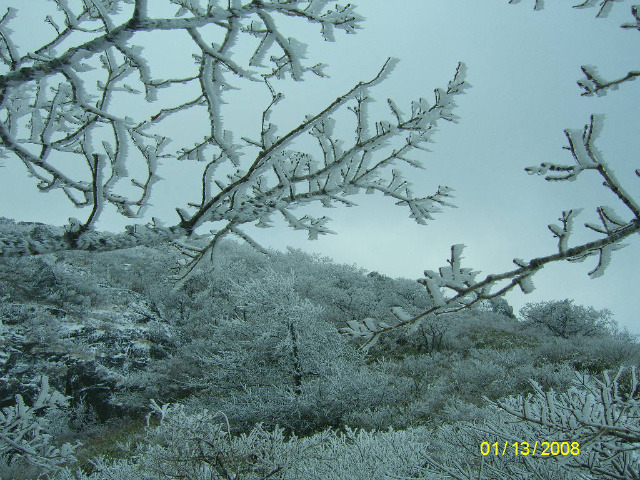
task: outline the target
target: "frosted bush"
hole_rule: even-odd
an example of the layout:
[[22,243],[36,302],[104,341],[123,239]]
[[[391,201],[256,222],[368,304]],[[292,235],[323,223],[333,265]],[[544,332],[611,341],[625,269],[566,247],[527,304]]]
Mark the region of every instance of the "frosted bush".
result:
[[0,413],[0,462],[6,470],[14,468],[18,470],[22,468],[37,467],[45,471],[56,469],[62,464],[74,461],[74,453],[78,445],[69,444],[57,445],[48,429],[46,414],[67,405],[67,399],[58,392],[50,388],[46,377],[42,377],[40,391],[38,395],[30,406],[21,395],[16,395],[15,404],[5,408]]
[[187,478],[191,480],[228,480],[232,479],[255,480],[266,478],[284,480],[365,480],[389,478],[434,478],[427,475],[423,467],[429,435],[425,429],[418,428],[401,431],[371,432],[346,428],[343,432],[328,430],[303,438],[293,435],[287,436],[282,428],[268,430],[259,425],[246,434],[232,436],[225,418],[218,413],[202,410],[190,413],[183,405],[166,405],[161,407],[156,404],[156,410],[162,417],[159,424],[148,428],[146,438],[130,460],[110,461],[105,458],[94,460],[95,470],[92,474],[67,470],[57,475],[56,480],[122,479],[157,480],[171,478]]
[[[512,424],[514,417],[519,428],[528,428],[531,432],[531,438],[551,437],[559,441],[575,441],[580,443],[581,454],[568,460],[567,466],[592,478],[637,478],[640,467],[640,390],[637,369],[620,368],[614,375],[606,372],[599,376],[577,375],[571,388],[565,392],[546,390],[534,383],[534,393],[530,395],[510,397],[495,404],[510,416]],[[499,435],[503,434],[501,427],[495,427]]]
[[[506,451],[505,455],[482,455],[479,448],[483,441],[492,444],[497,441],[503,446],[506,439],[510,443],[535,438],[526,426],[508,424],[503,417],[494,410],[488,411],[484,420],[478,423],[460,422],[440,427],[435,433],[428,451],[427,466],[437,480],[535,480],[587,480],[586,478],[563,469],[559,463],[540,457],[532,460],[529,456],[515,455],[513,449]],[[497,431],[502,432],[502,436],[498,436]]]

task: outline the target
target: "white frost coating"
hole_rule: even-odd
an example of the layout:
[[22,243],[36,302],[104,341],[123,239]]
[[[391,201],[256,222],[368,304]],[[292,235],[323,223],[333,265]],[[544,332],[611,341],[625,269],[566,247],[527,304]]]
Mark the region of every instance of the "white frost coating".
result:
[[286,209],[279,209],[280,212],[291,227],[297,230],[307,230],[309,240],[316,240],[319,234],[324,234],[335,233],[324,226],[330,219],[325,216],[318,218],[316,218],[306,215],[299,219],[294,216]]
[[272,34],[267,32],[264,35],[259,45],[250,60],[249,64],[252,66],[263,66],[263,62],[264,58],[271,48],[275,40],[275,36]]
[[274,134],[277,132],[277,128],[273,123],[269,123],[266,128],[262,133],[262,146],[266,149],[271,148],[274,143],[278,140],[277,136]]
[[305,12],[309,13],[310,14],[315,15],[319,14],[328,2],[328,0],[310,0],[307,7],[305,8]]
[[525,168],[525,170],[529,175],[534,174],[543,175],[547,173],[549,169],[549,165],[547,164],[542,164],[538,166],[530,166]]
[[189,11],[186,7],[182,6],[178,9],[178,10],[175,15],[175,17],[181,17],[189,13]]
[[449,266],[439,268],[439,274],[429,271],[424,273],[435,281],[437,281],[440,286],[458,291],[474,283],[474,278],[478,273],[469,268],[462,268],[461,263],[462,257],[462,253],[465,247],[464,243],[451,246],[451,258],[448,260]]
[[[403,114],[402,112],[393,100],[389,98],[387,102],[393,114],[396,118],[399,124],[403,123]],[[409,138],[413,138],[413,134],[412,136]]]
[[362,322],[366,328],[370,331],[375,331],[377,327],[377,323],[374,319],[370,318],[366,318]]
[[359,109],[357,111],[357,125],[356,129],[357,133],[357,137],[360,141],[363,139],[370,137],[369,126],[369,104],[371,103],[371,99],[368,96],[368,90],[365,88],[360,90],[358,98],[358,105]]
[[92,215],[90,218],[91,223],[88,227],[92,228],[95,221],[100,215],[103,210],[104,206],[105,164],[105,155],[95,154],[92,167],[93,169],[93,179],[94,199],[92,199],[93,208]]
[[100,19],[104,22],[107,27],[108,32],[114,30],[114,25],[110,18],[106,8],[102,0],[89,0],[91,4],[92,4],[99,14]]
[[555,236],[559,236],[557,237],[563,236],[564,232],[563,228],[559,226],[556,224],[551,224],[548,226],[549,228]]
[[368,86],[371,87],[375,86],[385,81],[392,73],[400,61],[400,59],[395,57],[389,57],[387,61],[386,61],[380,74],[373,82],[370,82]]
[[589,273],[590,278],[594,279],[603,276],[606,270],[610,263],[611,259],[611,255],[612,251],[622,247],[621,246],[617,246],[608,246],[600,249],[599,253],[599,257],[597,266]]
[[328,22],[323,22],[322,24],[321,31],[325,41],[331,42],[335,42],[334,29],[333,24],[332,24]]
[[574,152],[574,157],[580,168],[578,172],[584,169],[597,166],[597,163],[593,161],[588,152],[583,137],[583,132],[578,130],[571,130],[567,129],[566,133],[571,143],[573,154]]
[[414,317],[406,311],[403,307],[399,306],[395,306],[391,308],[391,310],[392,314],[401,322],[405,322],[410,320],[410,319]]
[[366,318],[360,321],[356,320],[351,320],[347,322],[347,326],[338,330],[338,332],[351,338],[363,340],[367,342],[365,345],[367,349],[374,345],[377,341],[380,331],[390,328],[389,325],[374,318]]
[[426,278],[425,279],[421,279],[421,283],[425,286],[430,297],[432,301],[436,306],[440,307],[446,305],[446,300],[440,288],[442,284],[441,280],[438,274],[432,271],[425,271],[424,274]]
[[518,284],[521,289],[523,293],[527,294],[532,293],[535,289],[532,279],[530,275],[522,277],[518,280]]
[[127,161],[129,154],[129,147],[126,130],[121,122],[114,122],[114,127],[118,149],[114,158],[113,159],[112,167],[116,176],[120,178],[123,178],[128,175],[127,165]]
[[605,206],[600,207],[600,208],[605,218],[615,225],[621,226],[627,224],[626,220],[622,219],[611,207]]
[[[62,83],[57,86],[58,90],[49,109],[48,107],[49,112],[47,116],[46,126],[42,132],[42,142],[46,144],[50,143],[52,137],[55,133],[59,133],[60,126],[56,121],[55,116],[53,112],[59,109],[62,104],[70,99],[72,94],[70,85]],[[47,81],[41,82],[41,87],[46,88],[47,86]]]
[[[287,45],[291,53],[295,59],[299,62],[306,58],[307,50],[308,48],[306,44],[290,36],[287,40]],[[298,68],[302,68],[301,67],[300,63]]]
[[520,258],[514,258],[513,261],[513,263],[520,267],[527,267],[529,266],[529,262]]
[[118,42],[117,48],[126,55],[128,56],[139,72],[141,82],[144,84],[145,88],[146,96],[145,98],[147,102],[153,102],[157,101],[157,89],[152,83],[152,79],[150,67],[142,54],[144,48],[140,46],[129,47],[122,42]]
[[575,217],[580,213],[582,209],[573,209],[568,211],[564,211],[560,220],[562,222],[562,226],[555,224],[548,225],[549,230],[553,233],[554,237],[558,238],[558,249],[561,253],[566,251],[568,247],[568,241],[573,228]]
[[334,168],[329,171],[325,182],[323,187],[325,191],[334,191],[339,188],[342,183],[342,176],[340,171]]
[[13,31],[4,24],[9,22],[17,16],[17,9],[10,7],[8,7],[4,21],[0,26],[0,35],[2,42],[6,48],[7,52],[12,60],[17,61],[20,57],[19,51],[17,45],[13,41],[10,35]]

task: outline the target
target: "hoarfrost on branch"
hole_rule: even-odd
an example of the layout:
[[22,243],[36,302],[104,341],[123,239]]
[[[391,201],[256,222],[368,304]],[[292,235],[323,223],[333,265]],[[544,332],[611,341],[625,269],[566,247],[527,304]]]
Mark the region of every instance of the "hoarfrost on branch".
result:
[[[272,215],[281,215],[290,227],[307,231],[310,239],[329,233],[328,218],[294,214],[295,208],[311,203],[354,205],[347,197],[360,192],[380,192],[409,208],[412,219],[422,224],[433,218],[433,214],[450,205],[451,189],[443,186],[430,196],[416,196],[400,165],[420,168],[422,163],[409,155],[415,150],[425,150],[440,120],[455,121],[455,97],[466,90],[464,65],[460,63],[447,87],[436,89],[433,104],[422,98],[413,102],[406,115],[389,99],[392,121],[381,119],[370,124],[365,105],[372,100],[368,90],[386,78],[397,61],[390,57],[370,80],[359,82],[317,113],[308,116],[294,128],[280,135],[270,116],[285,96],[276,89],[281,79],[303,80],[306,73],[323,76],[322,65],[306,63],[304,43],[286,36],[278,21],[285,16],[318,24],[325,39],[332,42],[336,28],[354,34],[362,22],[353,5],[327,7],[323,1],[267,1],[231,2],[226,9],[211,1],[205,9],[199,2],[171,0],[178,8],[174,18],[151,18],[146,0],[93,2],[76,11],[60,0],[55,3],[62,15],[46,17],[55,32],[51,41],[33,52],[23,53],[11,39],[10,24],[19,11],[10,7],[0,20],[0,134],[2,155],[22,163],[43,192],[61,188],[75,207],[89,207],[91,211],[84,221],[74,219],[64,228],[41,229],[39,240],[32,235],[0,238],[0,256],[32,255],[67,249],[106,250],[187,238],[206,223],[214,225],[208,245],[179,242],[187,258],[177,274],[182,279],[229,233],[258,246],[240,227],[249,224],[269,227]],[[128,218],[142,218],[158,180],[158,164],[175,160],[196,160],[204,164],[200,197],[176,209],[180,221],[167,228],[155,219],[151,224],[132,226],[120,234],[104,234],[94,228],[106,206],[111,206]],[[157,78],[136,39],[151,31],[186,31],[195,52],[196,71],[171,78]],[[260,138],[237,138],[224,125],[225,94],[243,81],[263,84],[272,98],[257,117]],[[203,140],[168,154],[167,146],[171,139],[157,133],[157,127],[166,118],[193,108],[205,108],[209,132]],[[191,100],[172,106],[164,105],[149,117],[138,119],[118,115],[112,107],[124,95],[142,95],[151,106],[161,90],[180,85],[197,85],[196,94]],[[352,140],[338,137],[334,113],[346,107],[356,115]],[[245,65],[233,49],[240,38],[254,39],[254,51]],[[296,148],[306,133],[315,138],[322,158]],[[62,168],[58,155],[84,163],[84,180],[78,167]],[[128,171],[135,161],[143,162],[146,172],[141,178]],[[215,44],[207,36],[213,26],[223,38]],[[127,181],[130,187],[125,195],[120,187]]]

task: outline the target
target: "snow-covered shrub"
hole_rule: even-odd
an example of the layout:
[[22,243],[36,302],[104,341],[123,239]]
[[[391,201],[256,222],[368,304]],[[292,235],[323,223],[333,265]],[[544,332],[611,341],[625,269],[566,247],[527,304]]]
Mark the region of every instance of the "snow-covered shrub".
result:
[[534,383],[534,393],[526,396],[513,396],[494,403],[503,413],[504,422],[493,425],[492,429],[498,437],[515,438],[508,428],[520,428],[529,430],[529,438],[578,442],[580,447],[580,454],[566,457],[558,462],[566,470],[572,472],[575,478],[604,479],[640,479],[640,384],[637,369],[633,367],[629,369],[620,368],[614,375],[606,372],[599,376],[577,375],[574,386],[564,393],[544,389]]
[[478,356],[461,360],[452,366],[450,376],[453,383],[457,390],[464,393],[467,398],[471,399],[476,398],[479,400],[482,393],[491,397],[500,396],[516,386],[513,382],[513,378],[510,374],[509,367],[503,362],[495,361],[495,359],[483,359]]
[[466,342],[456,337],[456,328],[451,318],[447,318],[444,316],[432,316],[423,320],[412,335],[407,335],[403,332],[394,332],[390,335],[382,338],[379,347],[374,346],[372,350],[372,355],[381,350],[385,355],[389,350],[395,351],[402,355],[419,353],[433,355],[454,349],[463,351],[472,347],[470,340]]
[[414,382],[415,392],[421,392],[425,386],[448,374],[452,366],[457,362],[461,361],[463,357],[459,353],[445,352],[437,352],[429,355],[408,355],[403,357],[398,360],[398,375],[407,376],[411,378]]
[[385,404],[380,406],[356,409],[351,411],[342,417],[343,422],[353,428],[358,428],[368,430],[383,430],[391,428],[398,428],[396,429],[406,428],[412,424],[411,420],[406,413],[406,407]]
[[445,376],[426,386],[419,397],[408,405],[406,411],[408,416],[412,419],[414,423],[421,424],[429,423],[438,419],[438,414],[451,399],[455,397],[456,392],[456,388]]
[[61,313],[67,311],[80,312],[88,308],[100,305],[107,299],[106,293],[98,287],[96,279],[69,264],[58,261],[51,256],[45,256],[34,258],[7,259],[0,265],[0,282],[7,293],[7,300],[23,302],[22,303],[39,301],[62,309]]
[[486,406],[477,406],[476,404],[465,401],[453,395],[444,405],[439,415],[445,424],[453,424],[461,422],[479,422],[485,419],[489,413]]
[[[330,429],[302,438],[292,435],[287,436],[282,428],[266,429],[260,424],[247,433],[235,436],[230,434],[230,427],[225,417],[218,412],[188,409],[182,405],[156,405],[156,411],[162,417],[157,425],[149,427],[143,441],[130,459],[115,461],[103,458],[93,460],[94,472],[90,474],[68,470],[57,475],[55,480],[90,480],[115,479],[158,480],[170,478],[186,478],[192,480],[259,480],[267,478],[277,480],[364,480],[392,478],[434,479],[425,475],[424,464],[429,435],[426,429],[419,428],[400,431],[371,432],[346,428],[343,432]],[[153,425],[159,421],[154,416],[150,421]]]
[[[527,380],[533,380],[544,388],[551,389],[555,389],[559,391],[564,391],[570,386],[576,372],[573,368],[565,363],[546,363],[541,362],[530,367],[530,373]],[[520,393],[527,391],[531,391],[531,384],[529,381],[528,384]]]
[[47,415],[60,415],[60,409],[67,407],[67,398],[50,387],[46,377],[42,377],[41,382],[40,392],[31,405],[27,404],[21,395],[16,395],[15,404],[4,408],[0,413],[0,461],[4,466],[5,470],[28,468],[33,465],[46,471],[56,469],[62,464],[74,461],[74,452],[78,446],[67,443],[60,445],[56,443],[49,430]]
[[457,351],[465,355],[472,347],[476,349],[510,350],[521,348],[535,348],[540,343],[537,336],[523,330],[522,325],[511,317],[502,313],[497,313],[493,311],[488,311],[481,304],[479,308],[460,311],[445,316],[449,322],[452,339],[447,346],[451,350]]
[[398,427],[406,423],[403,419],[405,406],[411,401],[413,382],[408,378],[396,375],[386,367],[377,363],[360,366],[344,362],[335,374],[325,380],[322,384],[318,383],[318,390],[310,392],[311,404],[325,412],[326,425],[341,426],[345,424],[355,427],[381,430],[391,426]]
[[582,336],[591,337],[600,335],[611,334],[615,329],[615,324],[612,320],[610,310],[597,310],[592,307],[586,307],[578,305],[574,305],[572,300],[567,300],[530,303],[521,309],[520,314],[525,324],[535,328],[542,327],[550,334],[564,339]]
[[[296,429],[316,429],[339,419],[349,401],[349,396],[332,393],[337,387],[335,378],[339,376],[349,386],[351,375],[364,365],[362,356],[337,333],[335,327],[321,318],[322,309],[296,293],[292,274],[284,275],[270,269],[227,286],[228,304],[233,305],[232,316],[219,316],[219,310],[204,310],[181,326],[184,337],[175,355],[154,365],[141,385],[163,401],[184,400],[185,396],[194,395],[190,403],[223,410],[232,420],[233,427],[247,430],[259,420],[271,426],[279,424]],[[208,321],[189,327],[192,321],[204,314],[209,315]],[[349,373],[339,373],[344,368],[349,368]],[[358,392],[354,388],[349,394]]]
[[568,361],[577,369],[582,370],[595,374],[603,373],[606,370],[616,369],[621,365],[627,366],[640,364],[640,345],[636,342],[628,339],[621,335],[604,335],[592,337],[572,339],[570,348],[573,352],[572,358]]
[[[429,446],[425,465],[433,477],[426,477],[442,480],[584,480],[588,478],[564,469],[560,463],[546,457],[534,457],[515,453],[515,449],[511,445],[515,442],[531,441],[532,446],[536,438],[526,426],[514,425],[509,423],[494,410],[485,410],[481,421],[473,422],[466,421],[443,425],[435,431]],[[496,456],[494,445],[488,455],[481,454],[481,445],[487,442],[492,445],[496,442],[502,447],[507,440],[510,447],[503,452],[501,448]],[[499,430],[502,434],[495,433]]]
[[532,361],[534,356],[532,350],[528,348],[520,348],[505,350],[495,350],[490,348],[470,349],[467,357],[453,363],[447,376],[461,396],[470,401],[479,402],[483,394],[491,398],[497,398],[521,391],[528,386],[528,380],[534,372]]
[[544,340],[539,343],[535,350],[538,364],[545,365],[549,363],[556,364],[566,363],[576,369],[598,374],[606,370],[616,369],[621,365],[637,365],[640,361],[640,346],[634,337],[623,333],[605,334],[587,337],[579,336],[566,339],[565,338],[545,336]]

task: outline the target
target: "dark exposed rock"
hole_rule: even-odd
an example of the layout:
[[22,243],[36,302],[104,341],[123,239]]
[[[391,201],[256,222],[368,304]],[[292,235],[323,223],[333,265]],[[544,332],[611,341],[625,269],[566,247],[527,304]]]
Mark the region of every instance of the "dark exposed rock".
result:
[[119,406],[112,401],[114,394],[121,392],[123,381],[128,375],[146,370],[151,361],[169,356],[175,349],[173,329],[161,316],[159,311],[155,310],[135,292],[118,290],[117,295],[112,295],[114,289],[103,286],[109,297],[114,299],[112,304],[74,314],[63,309],[42,304],[35,299],[29,303],[6,300],[0,302],[0,407],[13,404],[16,393],[28,396],[37,391],[37,376],[47,374],[53,387],[71,397],[72,404],[83,403],[92,407],[100,420],[105,420],[118,413]]

